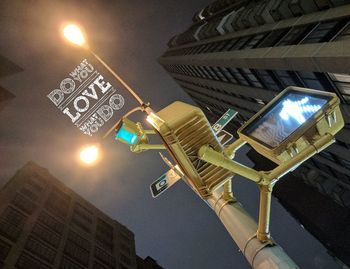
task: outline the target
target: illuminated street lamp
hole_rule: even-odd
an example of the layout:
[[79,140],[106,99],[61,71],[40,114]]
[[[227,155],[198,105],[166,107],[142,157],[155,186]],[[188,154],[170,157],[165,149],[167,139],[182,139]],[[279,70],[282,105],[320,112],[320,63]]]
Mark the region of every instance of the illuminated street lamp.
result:
[[90,145],[81,149],[79,156],[81,162],[87,165],[92,165],[97,162],[97,161],[99,158],[99,147],[95,145]]
[[86,46],[86,40],[82,32],[78,26],[74,24],[69,24],[64,27],[63,32],[64,37],[70,42],[78,46],[83,47],[85,44]]

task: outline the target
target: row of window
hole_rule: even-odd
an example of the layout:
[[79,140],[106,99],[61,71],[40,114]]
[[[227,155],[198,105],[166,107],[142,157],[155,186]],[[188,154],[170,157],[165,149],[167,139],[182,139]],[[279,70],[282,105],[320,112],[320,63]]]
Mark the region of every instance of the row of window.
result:
[[11,245],[0,239],[0,262],[3,262],[7,257],[10,251],[11,247]]
[[25,196],[30,199],[34,202],[36,202],[39,198],[43,190],[44,190],[45,184],[42,182],[33,177],[31,178],[26,178],[21,189],[20,188],[20,193],[21,193]]
[[46,202],[45,206],[47,210],[56,216],[64,220],[67,216],[71,198],[70,197],[70,196],[64,193],[56,188],[54,188],[51,192]]
[[77,245],[76,242],[68,240],[67,240],[64,251],[65,254],[70,257],[75,261],[83,265],[83,266],[87,266],[89,262],[89,251],[86,250]]
[[39,269],[48,269],[52,268],[48,266],[39,260],[35,258],[29,254],[24,252],[21,255],[17,261],[16,266],[16,268],[21,269],[30,269],[34,268]]
[[33,228],[32,230],[32,234],[36,236],[36,238],[38,238],[44,242],[47,243],[53,247],[57,249],[57,248],[59,245],[61,238],[60,236],[48,229],[44,226],[38,223],[36,223]]
[[[311,158],[311,159],[307,161],[312,167],[315,167],[321,171],[329,175],[338,180],[341,180],[343,183],[348,184],[349,184],[350,180],[350,176],[343,173],[341,173],[337,170],[326,164],[322,163],[318,161],[314,158]],[[333,193],[335,191],[333,190],[334,187],[339,186],[341,186],[334,181],[333,183],[333,188],[332,187],[329,186],[328,188],[324,189],[325,192],[329,194]]]
[[[323,151],[319,153],[321,156],[333,162],[337,163],[343,167],[350,170],[350,160],[346,160],[342,158],[339,156],[327,151]],[[350,176],[348,176],[349,182],[347,183],[350,183]]]
[[19,193],[17,193],[12,201],[12,204],[15,205],[15,206],[28,214],[32,214],[36,207],[36,204],[29,199],[25,196]]
[[194,77],[219,81],[232,84],[261,88],[278,92],[289,86],[297,86],[326,91],[327,90],[331,90],[336,93],[343,103],[350,104],[350,74],[325,73],[302,71],[272,70],[268,70],[241,68],[204,66],[186,65],[170,65],[165,67],[168,72]]
[[4,211],[1,216],[0,221],[0,234],[12,241],[15,242],[18,238],[26,221],[27,217],[22,213],[11,206],[8,206]]
[[[204,93],[188,86],[180,85],[188,91],[190,91],[194,92],[203,96],[205,96],[211,99],[215,99],[216,100],[222,104],[226,104],[226,107],[232,107],[240,109],[248,112],[252,114],[255,114],[257,111],[251,109],[245,106],[240,105],[237,103],[233,103],[232,100],[220,98],[220,97],[214,94],[212,94]],[[227,108],[226,109],[227,111]]]
[[100,248],[99,247],[95,247],[95,258],[102,262],[102,263],[106,265],[110,268],[114,268],[115,266],[115,257],[109,254]]
[[31,235],[28,238],[27,243],[26,241],[25,249],[29,251],[33,254],[37,256],[43,260],[49,263],[49,264],[53,264],[54,260],[56,256],[56,251],[50,247],[42,243],[35,238]]
[[349,18],[344,19],[307,24],[298,26],[285,28],[257,34],[222,40],[218,41],[190,47],[167,51],[164,56],[186,55],[208,53],[232,51],[237,50],[261,48],[303,44],[317,43],[334,41],[347,39],[349,32]]

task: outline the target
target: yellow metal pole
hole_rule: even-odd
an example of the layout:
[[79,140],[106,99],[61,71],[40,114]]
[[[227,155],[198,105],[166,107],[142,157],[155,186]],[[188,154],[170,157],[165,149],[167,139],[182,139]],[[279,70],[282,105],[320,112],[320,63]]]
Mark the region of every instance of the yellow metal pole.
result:
[[232,179],[230,179],[226,182],[225,182],[224,186],[224,190],[223,195],[224,200],[229,201],[233,201],[234,199],[233,193],[232,190]]
[[240,149],[242,146],[246,144],[246,141],[244,141],[240,138],[239,138],[231,144],[226,147],[224,151],[224,153],[232,159],[234,156],[236,151]]
[[261,185],[259,186],[260,190],[260,198],[259,213],[259,217],[257,234],[257,238],[262,242],[266,242],[270,240],[270,233],[269,229],[270,219],[271,203],[272,185]]
[[262,175],[257,171],[232,160],[221,153],[214,150],[209,146],[208,145],[204,145],[199,149],[198,153],[198,157],[202,160],[208,162],[217,166],[225,168],[228,170],[243,176],[253,181],[259,183],[262,179]]

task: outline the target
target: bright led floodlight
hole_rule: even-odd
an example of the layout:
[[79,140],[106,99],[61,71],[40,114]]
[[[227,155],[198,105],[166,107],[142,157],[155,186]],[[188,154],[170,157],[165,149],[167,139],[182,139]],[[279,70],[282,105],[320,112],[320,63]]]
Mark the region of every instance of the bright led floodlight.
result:
[[295,87],[288,87],[282,92],[238,130],[240,137],[247,142],[258,151],[262,151],[267,152],[275,156],[281,153],[287,149],[288,144],[295,142],[307,133],[309,138],[320,132],[316,125],[332,111],[339,106],[339,100],[334,93],[313,90]]

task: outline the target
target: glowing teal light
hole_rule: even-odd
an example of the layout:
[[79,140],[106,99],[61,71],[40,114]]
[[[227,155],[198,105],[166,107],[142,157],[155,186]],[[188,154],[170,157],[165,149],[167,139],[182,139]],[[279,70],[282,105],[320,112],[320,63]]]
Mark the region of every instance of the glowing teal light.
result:
[[132,145],[135,144],[138,138],[137,134],[133,133],[130,132],[124,129],[124,123],[119,130],[118,130],[116,134],[115,139],[120,139],[124,141],[128,144]]

